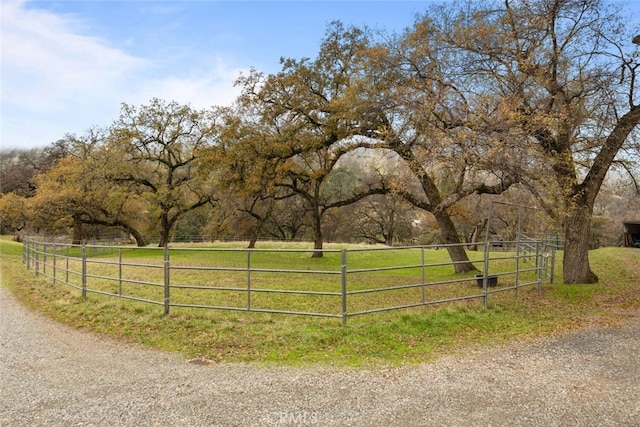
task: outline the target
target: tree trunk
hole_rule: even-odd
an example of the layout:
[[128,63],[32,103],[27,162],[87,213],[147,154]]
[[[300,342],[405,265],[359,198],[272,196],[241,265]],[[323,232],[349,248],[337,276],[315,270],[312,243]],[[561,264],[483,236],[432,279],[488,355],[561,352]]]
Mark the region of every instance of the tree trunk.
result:
[[589,252],[591,217],[591,211],[588,206],[578,206],[572,210],[565,223],[565,237],[563,263],[564,284],[593,283],[597,283],[598,279],[597,275],[591,271],[589,261]]
[[256,231],[254,228],[254,230],[251,234],[250,241],[248,245],[248,248],[251,249],[255,248],[255,246],[257,242],[259,233],[257,229]]
[[135,240],[138,247],[143,247],[147,245],[147,244],[143,236],[136,229],[129,227],[128,226],[127,231]]
[[83,222],[78,219],[74,219],[72,243],[72,244],[77,245],[83,244],[82,243],[82,228]]
[[563,275],[565,284],[590,283],[596,283],[599,277],[590,270],[588,254],[590,243],[590,232],[594,201],[609,170],[613,161],[631,132],[640,122],[640,105],[635,105],[625,114],[619,118],[613,130],[606,139],[605,143],[593,162],[591,169],[585,178],[583,185],[569,195],[575,200],[575,205],[570,208],[565,224],[565,248],[563,260]]
[[266,221],[266,217],[262,217],[255,214],[250,213],[256,220],[256,225],[252,228],[250,240],[248,247],[250,249],[255,248],[257,241]]
[[168,245],[170,232],[172,224],[169,222],[168,213],[164,212],[161,217],[161,224],[160,241],[158,247],[165,247]]
[[472,234],[471,239],[471,245],[469,246],[469,250],[476,251],[478,250],[478,244],[479,238],[483,231],[484,231],[487,224],[488,220],[487,218],[484,218],[481,222],[476,225]]
[[323,238],[321,224],[321,215],[316,208],[313,213],[313,224],[314,246],[314,250],[312,258],[323,258]]
[[443,243],[447,245],[454,245],[446,247],[451,259],[454,263],[454,268],[456,273],[462,273],[466,272],[477,271],[475,267],[469,260],[464,247],[461,243],[456,229],[448,213],[444,211],[441,211],[433,214],[439,226],[440,234]]

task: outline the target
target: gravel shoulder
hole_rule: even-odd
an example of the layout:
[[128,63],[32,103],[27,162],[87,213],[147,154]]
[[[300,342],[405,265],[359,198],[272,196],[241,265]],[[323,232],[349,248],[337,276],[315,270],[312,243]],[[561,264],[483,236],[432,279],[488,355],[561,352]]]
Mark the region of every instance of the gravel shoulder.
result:
[[640,419],[640,316],[633,317],[627,326],[616,328],[592,328],[551,338],[472,352],[466,355],[445,357],[419,366],[371,370],[322,368],[260,367],[239,364],[197,365],[176,355],[122,343],[72,329],[54,322],[23,307],[7,289],[0,287],[0,426],[7,426],[161,426],[258,426],[281,425],[362,426],[475,425],[588,426],[639,426]]

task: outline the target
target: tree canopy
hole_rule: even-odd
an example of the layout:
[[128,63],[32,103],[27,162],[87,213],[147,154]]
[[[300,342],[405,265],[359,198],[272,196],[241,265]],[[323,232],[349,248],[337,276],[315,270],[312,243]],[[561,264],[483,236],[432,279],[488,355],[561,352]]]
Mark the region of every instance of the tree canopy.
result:
[[[426,229],[437,229],[437,242],[445,245],[459,272],[474,270],[461,243],[474,242],[487,217],[481,201],[489,197],[534,201],[564,236],[564,282],[587,283],[598,280],[589,265],[588,251],[594,237],[592,218],[606,178],[615,169],[619,181],[625,175],[636,198],[640,195],[638,125],[640,121],[637,76],[640,43],[614,6],[599,0],[499,0],[436,4],[417,16],[413,25],[398,35],[329,23],[316,58],[282,58],[280,71],[270,75],[255,69],[237,81],[242,93],[232,106],[197,110],[188,105],[154,99],[140,107],[123,104],[120,115],[108,128],[91,130],[86,136],[69,136],[41,152],[9,153],[2,158],[2,194],[0,212],[3,225],[53,233],[68,230],[79,241],[91,226],[118,227],[143,245],[155,235],[163,247],[177,230],[202,230],[218,234],[250,235],[252,246],[260,236],[294,238],[303,235],[313,241],[318,257],[326,237],[345,239],[365,238],[392,244],[398,239],[434,242],[419,235]],[[339,226],[346,220],[352,227]]]

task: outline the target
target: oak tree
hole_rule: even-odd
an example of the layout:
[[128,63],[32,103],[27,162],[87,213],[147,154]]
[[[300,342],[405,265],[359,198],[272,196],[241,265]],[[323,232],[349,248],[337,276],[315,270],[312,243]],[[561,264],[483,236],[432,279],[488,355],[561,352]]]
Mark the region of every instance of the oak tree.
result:
[[353,137],[361,134],[365,128],[373,128],[367,117],[352,109],[348,102],[352,80],[363,71],[358,56],[360,49],[367,41],[365,32],[354,28],[346,30],[342,24],[335,22],[329,26],[316,60],[282,59],[282,72],[267,76],[255,71],[238,81],[243,90],[240,100],[246,109],[256,112],[262,128],[267,130],[261,133],[263,143],[257,154],[261,158],[269,160],[274,168],[274,185],[282,191],[281,197],[296,197],[303,201],[311,222],[315,252],[313,257],[321,257],[323,242],[322,223],[324,215],[330,210],[354,203],[369,195],[387,191],[383,187],[374,185],[354,188],[348,193],[337,194],[328,187],[329,177],[338,166],[341,158],[364,144]]
[[503,135],[475,130],[469,122],[474,120],[469,108],[474,94],[463,91],[458,70],[458,56],[450,52],[437,34],[438,28],[428,18],[402,33],[371,47],[367,52],[367,76],[360,81],[360,90],[354,100],[360,110],[376,111],[379,127],[368,136],[379,141],[377,147],[393,151],[403,163],[406,172],[398,174],[392,189],[416,207],[432,214],[438,224],[441,243],[445,244],[457,272],[474,271],[476,267],[470,262],[452,216],[456,204],[468,196],[479,193],[500,194],[519,180],[518,171],[499,159],[507,153],[512,139]]
[[29,201],[27,212],[32,226],[40,230],[55,233],[63,233],[70,228],[74,243],[78,244],[89,237],[87,227],[116,227],[132,235],[140,246],[146,243],[139,229],[143,224],[144,216],[139,212],[144,210],[145,203],[121,185],[106,180],[107,168],[109,164],[103,144],[104,140],[104,132],[95,129],[85,135],[78,137],[69,134],[70,149],[69,154],[46,172],[36,176],[36,193]]
[[149,203],[149,211],[157,219],[160,230],[159,246],[163,247],[168,244],[173,227],[184,214],[214,201],[214,191],[207,179],[196,173],[195,161],[198,150],[214,143],[216,134],[216,110],[208,110],[198,111],[187,105],[153,99],[149,104],[138,108],[123,103],[120,116],[112,125],[107,148],[109,152],[110,170],[109,179],[122,185],[127,184]]
[[[598,0],[535,0],[521,1],[503,0],[479,4],[470,2],[451,13],[442,8],[424,18],[440,23],[439,32],[451,49],[461,52],[460,73],[473,78],[467,88],[487,100],[483,110],[477,108],[475,125],[494,130],[519,134],[520,148],[528,154],[528,161],[519,163],[526,181],[540,202],[564,229],[565,239],[563,269],[565,283],[593,283],[598,278],[591,270],[588,256],[590,232],[594,203],[607,173],[626,145],[636,139],[640,113],[637,84],[638,50],[632,43],[633,35],[625,31],[623,20],[613,6]],[[624,154],[638,156],[637,151]]]

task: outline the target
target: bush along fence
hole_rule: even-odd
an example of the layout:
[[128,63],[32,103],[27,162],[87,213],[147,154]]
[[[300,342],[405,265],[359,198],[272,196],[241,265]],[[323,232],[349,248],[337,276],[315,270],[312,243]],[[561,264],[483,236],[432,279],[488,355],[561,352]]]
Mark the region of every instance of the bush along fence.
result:
[[78,290],[83,298],[96,294],[161,306],[165,316],[175,307],[263,312],[340,318],[345,325],[349,317],[385,311],[467,300],[480,300],[486,309],[491,294],[512,291],[516,299],[521,288],[535,286],[539,292],[544,281],[553,282],[555,246],[539,239],[520,236],[514,242],[484,242],[481,250],[468,252],[470,261],[478,270],[470,273],[454,273],[455,263],[450,261],[445,246],[377,247],[334,249],[323,250],[323,257],[312,258],[313,249],[247,249],[208,247],[141,248],[129,246],[74,245],[28,239],[24,240],[23,261],[29,271]]

